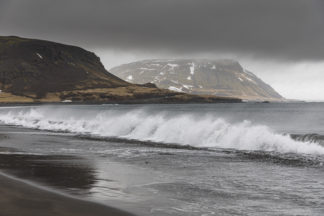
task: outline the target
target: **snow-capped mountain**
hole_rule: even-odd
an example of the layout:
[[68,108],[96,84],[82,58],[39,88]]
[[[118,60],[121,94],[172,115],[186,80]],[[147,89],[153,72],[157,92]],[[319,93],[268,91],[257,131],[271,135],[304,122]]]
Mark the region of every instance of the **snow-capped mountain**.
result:
[[115,67],[110,70],[110,72],[127,81],[133,83],[142,84],[150,82],[156,84],[159,88],[163,88],[175,91],[196,94],[205,94],[221,96],[237,97],[248,100],[265,100],[276,101],[285,99],[270,86],[264,82],[252,73],[244,69],[237,61],[231,60],[200,60],[194,59],[168,60],[162,59],[164,60],[147,60],[130,63]]

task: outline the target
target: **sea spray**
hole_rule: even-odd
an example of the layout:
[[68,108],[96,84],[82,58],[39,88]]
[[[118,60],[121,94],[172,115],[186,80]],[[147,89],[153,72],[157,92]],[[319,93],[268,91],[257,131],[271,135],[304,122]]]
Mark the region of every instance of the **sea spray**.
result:
[[271,151],[283,153],[314,154],[324,154],[324,147],[315,142],[294,140],[290,136],[274,132],[267,125],[259,125],[246,121],[231,123],[216,114],[178,113],[170,114],[162,111],[158,112],[150,112],[145,109],[137,109],[105,110],[91,111],[84,109],[74,109],[63,107],[26,107],[14,109],[0,109],[0,121],[4,124],[14,125],[43,130],[62,131],[70,132],[78,134],[87,134],[95,136],[109,137],[113,137],[163,143],[171,143],[181,145],[188,145],[196,147],[217,148],[228,148],[240,150],[244,150]]

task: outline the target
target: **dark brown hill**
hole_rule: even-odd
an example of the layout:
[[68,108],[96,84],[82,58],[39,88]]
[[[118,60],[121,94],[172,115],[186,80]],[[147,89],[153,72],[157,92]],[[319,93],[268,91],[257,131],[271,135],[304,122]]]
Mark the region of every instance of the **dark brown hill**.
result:
[[41,96],[49,92],[54,92],[66,90],[70,90],[94,88],[107,88],[125,86],[129,85],[128,83],[107,72],[97,56],[95,54],[78,47],[65,45],[41,40],[26,39],[15,37],[0,37],[0,89],[6,91],[21,95],[36,93]]

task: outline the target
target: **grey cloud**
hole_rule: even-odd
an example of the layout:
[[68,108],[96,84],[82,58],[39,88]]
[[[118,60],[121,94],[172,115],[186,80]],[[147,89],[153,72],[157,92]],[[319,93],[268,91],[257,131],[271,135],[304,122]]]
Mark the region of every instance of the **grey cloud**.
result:
[[156,51],[161,50],[176,53],[215,53],[230,52],[270,58],[275,58],[289,60],[324,60],[324,1],[320,0],[203,0],[98,0],[94,1],[76,0],[0,0],[0,34],[14,34],[25,36],[41,38],[96,48],[108,48],[126,50]]

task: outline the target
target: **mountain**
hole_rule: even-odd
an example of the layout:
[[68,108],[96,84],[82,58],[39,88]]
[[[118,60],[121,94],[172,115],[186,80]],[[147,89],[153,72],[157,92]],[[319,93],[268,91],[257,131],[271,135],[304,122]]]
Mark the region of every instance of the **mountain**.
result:
[[147,60],[130,63],[115,67],[110,70],[115,75],[130,82],[139,84],[144,83],[151,82],[157,85],[158,87],[179,92],[201,95],[211,95],[233,97],[249,100],[264,101],[280,101],[285,99],[270,86],[264,82],[252,73],[244,69],[237,61],[231,60],[211,60],[183,59],[181,60]]
[[18,94],[26,94],[35,92],[41,94],[48,92],[77,89],[127,86],[128,83],[107,72],[97,56],[95,54],[78,47],[60,44],[47,41],[33,40],[15,37],[0,37],[0,87],[3,91],[7,91]]
[[106,71],[99,58],[93,53],[75,46],[66,45],[48,41],[23,38],[12,36],[6,37],[0,36],[0,102],[60,102],[65,101],[99,103],[151,103],[204,102],[237,101],[237,99],[220,97],[199,97],[175,92],[168,90],[159,89],[154,85],[150,84],[142,85],[138,85],[127,82]]

